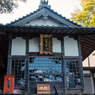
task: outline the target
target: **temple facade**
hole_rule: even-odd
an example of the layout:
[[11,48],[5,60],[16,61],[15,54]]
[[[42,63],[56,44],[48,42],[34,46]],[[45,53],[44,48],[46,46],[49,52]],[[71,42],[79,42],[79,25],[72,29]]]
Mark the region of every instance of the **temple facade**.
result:
[[[3,47],[2,45],[0,49],[2,50],[0,53],[3,72],[6,72],[0,75],[2,76],[10,74],[14,76],[15,76],[14,93],[22,93],[43,94],[52,94],[59,93],[57,94],[70,93],[94,93],[93,87],[94,87],[91,75],[86,68],[83,73],[83,69],[82,62],[89,54],[93,49],[94,45],[90,45],[93,44],[95,40],[92,34],[95,35],[95,29],[93,28],[82,27],[82,26],[75,23],[53,11],[46,0],[41,0],[41,3],[38,9],[32,13],[15,21],[5,25],[0,25],[0,34],[2,39],[0,43],[5,42]],[[90,85],[90,89],[88,92],[86,85],[89,81]],[[86,41],[91,38],[93,43]],[[87,45],[91,48],[87,50]],[[5,47],[7,48],[5,51]]]

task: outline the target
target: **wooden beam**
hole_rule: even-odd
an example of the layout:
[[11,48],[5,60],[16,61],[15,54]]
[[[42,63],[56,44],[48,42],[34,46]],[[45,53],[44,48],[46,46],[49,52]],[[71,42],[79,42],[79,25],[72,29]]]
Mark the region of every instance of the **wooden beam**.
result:
[[64,34],[69,30],[62,30],[62,33],[61,31],[59,35]]
[[71,36],[71,34],[75,35],[77,31],[78,30],[73,30],[70,34]]
[[53,30],[52,30],[48,33],[51,34]]
[[90,36],[89,38],[93,40],[95,40],[95,34],[94,36]]
[[81,43],[83,44],[87,44],[88,45],[95,46],[95,44],[85,41]]
[[9,58],[14,59],[26,59],[28,57],[26,56],[12,56]]
[[94,46],[95,46],[95,45],[91,45],[90,46],[88,42],[88,44],[83,43],[82,46],[84,46],[92,48]]
[[52,30],[46,30],[45,33],[49,34],[51,31]]
[[83,61],[84,60],[94,51],[92,50],[95,50],[95,47],[93,47],[93,49],[91,49],[89,53],[88,52],[86,56],[84,56],[84,57]]
[[[82,59],[81,46],[81,36],[79,34],[78,39],[78,45],[79,57],[80,57],[79,62],[80,75],[81,80],[81,84],[84,89],[84,77],[83,72]],[[83,88],[82,91],[84,90]]]
[[70,34],[72,34],[70,33],[74,30],[70,30],[65,33]]
[[95,37],[95,34],[87,34],[89,35],[86,34],[81,36],[83,37],[81,38],[90,37]]
[[89,50],[82,49],[82,53],[85,53],[83,52],[87,53],[88,51]]
[[67,93],[67,82],[66,69],[65,59],[63,58],[65,55],[64,49],[65,51],[64,46],[64,39],[61,39],[61,54],[62,58],[61,56],[62,60],[62,71],[63,75],[62,73],[63,83],[63,93]]
[[95,44],[95,41],[92,40],[88,38],[86,38],[84,39],[90,42]]
[[59,34],[61,34],[59,33],[63,30],[59,30],[55,32],[54,35]]
[[11,58],[10,60],[11,53],[11,49],[12,39],[12,35],[10,33],[9,37],[9,41],[8,52],[8,56],[7,69],[7,74],[11,74]]
[[86,47],[82,45],[81,47],[88,50],[92,50],[90,49],[92,48]]
[[95,42],[95,38],[93,37],[89,38],[91,37],[88,38],[93,41],[94,42]]

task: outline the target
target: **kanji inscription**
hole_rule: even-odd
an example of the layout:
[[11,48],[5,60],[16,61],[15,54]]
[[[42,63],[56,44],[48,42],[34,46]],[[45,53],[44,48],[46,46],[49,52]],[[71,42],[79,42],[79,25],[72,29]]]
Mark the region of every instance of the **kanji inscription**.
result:
[[40,54],[53,54],[52,49],[52,35],[45,34],[44,36],[44,34],[40,34]]

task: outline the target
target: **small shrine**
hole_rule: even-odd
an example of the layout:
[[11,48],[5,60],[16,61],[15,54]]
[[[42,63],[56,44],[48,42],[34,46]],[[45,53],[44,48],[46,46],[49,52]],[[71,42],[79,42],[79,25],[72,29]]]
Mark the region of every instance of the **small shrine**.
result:
[[[10,74],[14,76],[15,77],[14,84],[14,92],[12,93],[25,93],[38,94],[36,93],[45,94],[52,94],[59,93],[57,94],[70,93],[84,93],[85,86],[84,82],[88,83],[84,79],[83,69],[82,62],[95,48],[95,28],[93,27],[89,28],[87,27],[83,27],[66,18],[52,10],[50,5],[48,5],[48,0],[41,0],[40,3],[38,10],[37,10],[30,14],[16,20],[15,21],[5,25],[0,25],[0,58],[2,59],[1,63],[3,64],[1,70],[0,68],[1,75],[0,77],[3,78],[4,74]],[[7,80],[8,85],[9,85],[11,81]],[[2,89],[3,87],[3,79],[2,81]],[[5,83],[4,86],[5,88]],[[86,94],[86,89],[85,92]]]

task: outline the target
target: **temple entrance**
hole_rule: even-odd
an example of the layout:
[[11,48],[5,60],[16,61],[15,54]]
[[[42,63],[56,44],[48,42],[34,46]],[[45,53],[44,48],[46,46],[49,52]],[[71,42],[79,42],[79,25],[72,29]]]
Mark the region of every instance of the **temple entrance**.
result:
[[[15,76],[15,90],[19,89],[21,92],[22,93],[31,93],[36,94],[37,92],[37,85],[40,84],[45,84],[50,85],[50,93],[53,94],[55,93],[54,85],[56,88],[58,93],[63,93],[64,86],[63,85],[64,80],[63,77],[63,69],[62,58],[61,56],[57,57],[59,56],[30,56],[27,58],[19,59],[21,58],[11,59],[11,65],[12,65],[11,74]],[[73,88],[80,87],[81,85],[79,69],[79,61],[78,63],[77,59],[73,61],[70,59],[66,60],[65,61],[66,67],[66,71],[67,87],[69,88]]]
[[28,87],[28,93],[35,93],[36,95],[37,91],[37,85],[40,84],[49,84],[50,86],[50,93],[55,93],[55,91],[54,86],[55,86],[58,92],[59,93],[63,93],[63,85],[62,70],[62,64],[61,57],[53,57],[49,56],[51,57],[45,56],[47,57],[43,56],[45,57],[41,56],[35,56],[31,57],[28,57],[28,61],[25,60],[27,59],[12,59],[12,67],[11,71],[13,76],[14,74],[15,78],[15,89],[23,90],[22,89],[22,87],[25,93],[25,91]]

